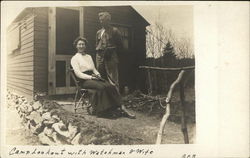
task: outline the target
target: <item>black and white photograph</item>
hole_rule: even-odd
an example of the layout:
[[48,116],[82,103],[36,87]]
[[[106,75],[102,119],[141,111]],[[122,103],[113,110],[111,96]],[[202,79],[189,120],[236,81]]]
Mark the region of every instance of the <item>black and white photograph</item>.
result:
[[[176,157],[191,158],[199,157],[195,151],[204,147],[196,147],[209,138],[209,133],[204,138],[202,132],[212,129],[211,136],[217,135],[215,139],[211,137],[210,144],[211,150],[205,150],[206,154],[215,149],[211,146],[213,140],[220,141],[218,132],[221,127],[213,123],[221,120],[218,107],[220,99],[216,96],[219,89],[212,89],[215,85],[219,87],[220,78],[216,77],[218,71],[221,58],[216,54],[217,50],[210,54],[202,54],[201,51],[212,45],[201,43],[203,38],[217,46],[217,42],[210,39],[209,31],[213,33],[221,29],[212,23],[218,15],[212,11],[218,9],[213,3],[206,6],[212,10],[210,15],[204,13],[207,17],[211,16],[206,27],[214,26],[205,32],[207,36],[197,36],[200,27],[205,27],[206,24],[201,22],[197,24],[197,10],[194,3],[138,3],[79,2],[75,1],[71,3],[63,2],[45,2],[40,3],[30,2],[19,2],[20,6],[12,2],[6,2],[2,7],[8,17],[3,19],[4,24],[1,31],[5,32],[2,43],[1,66],[5,78],[1,80],[1,89],[4,88],[1,98],[5,101],[1,108],[1,130],[1,141],[8,149],[5,154],[11,157],[42,157],[61,157],[102,156],[133,157],[161,157],[165,156],[154,151],[159,144],[162,150],[166,147],[173,147],[173,151],[179,147],[194,147],[189,153],[187,149]],[[207,69],[207,62],[211,61],[210,56],[217,56]],[[215,151],[211,156],[219,155]],[[217,108],[213,113],[211,108]],[[64,148],[69,146],[71,151]],[[99,146],[104,148],[99,150]]]

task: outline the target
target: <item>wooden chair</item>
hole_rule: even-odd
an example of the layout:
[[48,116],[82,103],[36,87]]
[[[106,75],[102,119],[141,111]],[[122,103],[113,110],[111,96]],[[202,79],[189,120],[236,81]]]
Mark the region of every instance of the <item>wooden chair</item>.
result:
[[87,113],[91,114],[92,112],[91,110],[92,106],[89,100],[90,98],[91,97],[87,95],[94,93],[92,89],[87,89],[81,88],[81,86],[79,84],[80,82],[78,78],[75,74],[73,68],[70,67],[69,69],[70,75],[74,81],[74,82],[76,86],[76,92],[74,98],[74,110],[76,114],[77,109],[83,108],[81,109],[86,110],[87,110]]

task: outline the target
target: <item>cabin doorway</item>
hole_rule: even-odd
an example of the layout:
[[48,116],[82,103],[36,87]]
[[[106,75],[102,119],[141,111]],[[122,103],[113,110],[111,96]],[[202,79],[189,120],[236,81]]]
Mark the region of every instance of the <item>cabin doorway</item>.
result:
[[72,57],[76,51],[73,45],[73,42],[78,36],[83,35],[83,12],[82,8],[78,7],[66,7],[68,8],[60,7],[49,8],[49,94],[68,94],[75,93],[75,86],[73,80],[70,76],[70,74],[68,70],[70,66],[70,61]]

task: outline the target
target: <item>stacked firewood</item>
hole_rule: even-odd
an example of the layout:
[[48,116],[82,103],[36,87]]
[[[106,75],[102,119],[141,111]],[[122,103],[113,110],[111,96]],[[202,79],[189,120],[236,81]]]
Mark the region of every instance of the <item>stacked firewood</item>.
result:
[[[166,102],[165,103],[166,96],[162,95],[157,95],[153,96],[144,94],[139,91],[134,91],[134,92],[128,95],[123,97],[123,103],[127,108],[150,115],[156,114],[157,116],[161,117],[163,116],[165,112]],[[172,103],[170,107],[170,115],[168,119],[168,120],[176,123],[180,123],[181,119],[181,103],[178,96],[173,95],[171,100]],[[190,100],[185,102],[187,108],[186,111],[187,122],[194,123],[195,121],[195,102],[194,100]]]
[[123,103],[126,107],[134,110],[137,111],[149,114],[156,113],[164,114],[164,106],[165,102],[164,101],[164,97],[160,96],[152,96],[146,95],[140,92],[140,91],[136,91],[124,97],[123,98]]

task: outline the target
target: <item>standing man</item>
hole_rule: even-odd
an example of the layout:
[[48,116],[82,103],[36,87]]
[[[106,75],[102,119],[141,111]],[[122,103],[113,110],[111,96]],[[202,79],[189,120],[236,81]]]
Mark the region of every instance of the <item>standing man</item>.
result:
[[119,76],[118,72],[119,54],[117,54],[121,51],[122,47],[122,40],[121,35],[119,31],[116,27],[112,27],[110,24],[111,19],[111,15],[107,12],[101,12],[97,15],[99,16],[99,21],[102,26],[102,28],[101,29],[97,31],[96,38],[96,59],[97,69],[100,73],[103,78],[107,80],[112,84],[116,86],[118,91],[119,91]]

